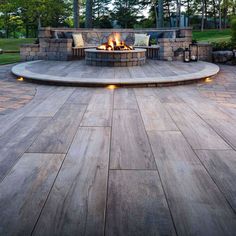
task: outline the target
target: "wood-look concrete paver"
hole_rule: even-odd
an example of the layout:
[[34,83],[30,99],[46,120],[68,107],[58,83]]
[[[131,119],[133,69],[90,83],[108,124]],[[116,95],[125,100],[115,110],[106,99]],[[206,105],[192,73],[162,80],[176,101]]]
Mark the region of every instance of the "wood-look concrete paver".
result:
[[[106,235],[111,236],[156,235],[167,236],[172,235],[185,236],[194,235],[234,236],[236,231],[236,96],[236,68],[232,66],[221,66],[221,71],[215,78],[194,84],[181,86],[141,88],[123,87],[113,89],[105,87],[93,88],[48,86],[27,83],[4,76],[10,71],[11,66],[0,66],[0,104],[4,104],[0,109],[0,235],[40,235],[47,236],[70,235]],[[170,63],[177,72],[182,68]]]

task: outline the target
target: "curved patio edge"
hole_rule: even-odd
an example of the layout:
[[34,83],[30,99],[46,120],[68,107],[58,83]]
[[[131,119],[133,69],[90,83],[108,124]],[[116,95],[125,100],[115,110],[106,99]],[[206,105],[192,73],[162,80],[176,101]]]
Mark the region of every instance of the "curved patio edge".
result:
[[152,85],[150,84],[162,85],[181,84],[195,82],[199,80],[214,76],[219,73],[220,69],[218,65],[212,63],[206,62],[201,61],[196,63],[204,63],[204,68],[198,72],[169,76],[162,77],[164,76],[147,77],[143,78],[139,77],[135,78],[101,78],[80,78],[76,76],[66,76],[66,77],[54,75],[49,75],[41,73],[36,73],[31,71],[27,69],[27,66],[31,66],[35,63],[43,62],[40,60],[36,60],[38,61],[33,61],[21,63],[16,65],[12,68],[12,73],[17,76],[22,77],[27,80],[34,82],[51,84],[58,85],[65,85],[80,86],[84,85],[93,86],[91,85],[99,86],[103,86],[112,84],[115,85]]

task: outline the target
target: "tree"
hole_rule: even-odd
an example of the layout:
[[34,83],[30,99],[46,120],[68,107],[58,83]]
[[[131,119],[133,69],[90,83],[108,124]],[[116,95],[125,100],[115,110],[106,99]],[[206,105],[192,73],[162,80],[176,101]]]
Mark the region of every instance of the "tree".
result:
[[114,5],[113,10],[111,14],[112,15],[112,19],[117,21],[123,29],[124,28],[132,28],[138,21],[138,20],[143,18],[141,12],[146,4],[145,1],[137,0],[114,0],[113,7]]
[[79,27],[79,1],[77,0],[73,0],[73,8],[74,22],[74,27],[77,28]]
[[110,28],[112,27],[111,23],[110,12],[109,5],[111,1],[112,0],[94,0],[93,3],[93,26],[97,28]]
[[164,20],[163,5],[163,0],[158,0],[158,27],[160,28],[164,27]]
[[86,12],[85,27],[88,28],[92,28],[93,24],[93,0],[86,0]]

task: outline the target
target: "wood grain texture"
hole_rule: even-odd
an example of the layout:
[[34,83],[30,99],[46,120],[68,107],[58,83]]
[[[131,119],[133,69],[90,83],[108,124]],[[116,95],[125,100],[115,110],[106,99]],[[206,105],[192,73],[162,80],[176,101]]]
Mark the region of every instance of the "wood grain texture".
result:
[[143,120],[145,127],[146,131],[157,130],[178,130],[178,129],[174,123],[170,116],[158,99],[154,96],[139,96],[138,94],[137,99],[138,103]]
[[178,127],[187,139],[188,141],[194,149],[231,149],[229,145],[222,139],[221,138],[210,126],[195,113],[185,104],[178,104],[178,107],[174,104],[166,104],[166,106],[173,120],[174,120]]
[[109,93],[104,94],[96,93],[98,94],[94,94],[90,101],[88,106],[81,123],[81,126],[111,126],[112,106],[113,108],[112,100],[113,102],[113,95]]
[[58,176],[35,230],[34,235],[42,235],[46,236],[61,235],[103,235],[104,225],[107,181],[108,169],[110,128],[98,127],[90,128],[84,127],[79,129],[64,162],[61,170]]
[[8,131],[8,132],[1,136],[0,141],[0,181],[12,167],[16,162],[21,155],[26,151],[36,138],[39,134],[47,125],[49,120],[48,118],[24,118]]
[[[149,135],[150,140],[160,175],[177,231],[178,235],[231,235],[235,235],[236,229],[236,217],[223,195],[208,174],[180,132],[159,132],[151,131]],[[169,148],[175,142],[175,148]]]
[[56,176],[63,160],[64,155],[56,154],[35,154],[29,153],[23,155],[19,161],[10,172],[0,185],[0,235],[30,235],[36,222],[42,208]]
[[225,112],[223,112],[220,108],[219,110],[218,104],[208,98],[204,97],[201,96],[198,91],[192,90],[190,90],[184,87],[183,87],[176,89],[176,94],[181,98],[188,104],[189,104],[192,109],[200,116],[204,119],[221,119],[226,120],[230,119],[230,116]]
[[146,133],[144,129],[140,115],[137,110],[114,110],[113,115],[112,139],[111,142],[111,153],[110,168],[113,169],[155,169],[155,163],[147,137]]
[[175,232],[166,200],[162,189],[160,180],[156,171],[144,171],[122,170],[111,170],[109,176],[109,186],[106,222],[106,235],[126,236],[161,235],[175,235]]
[[235,119],[225,120],[212,119],[210,120],[206,120],[207,123],[222,137],[235,149],[236,149],[236,121]]
[[235,182],[236,178],[236,152],[232,150],[221,151],[217,150],[198,150],[197,153],[198,157],[199,157],[209,173],[217,185],[221,190],[236,213],[236,195],[235,197],[236,190],[236,186]]
[[71,104],[65,104],[58,112],[50,122],[49,124],[38,137],[28,150],[28,152],[49,153],[67,153],[67,152],[80,123],[86,107],[85,105]]
[[88,104],[93,94],[94,90],[95,89],[85,88],[76,88],[74,92],[72,94],[67,100],[66,103],[85,104]]
[[116,89],[114,92],[114,109],[137,109],[137,102],[135,97],[134,92],[132,88],[128,89],[129,88],[123,88],[121,89]]
[[32,111],[27,114],[28,117],[53,117],[66,101],[72,93],[75,90],[72,88],[59,88],[39,105],[35,107]]
[[174,91],[175,91],[175,86],[174,89],[172,87],[168,88],[162,87],[160,88],[158,88],[154,90],[155,93],[158,98],[158,100],[162,103],[184,103],[184,100],[177,95],[176,95]]

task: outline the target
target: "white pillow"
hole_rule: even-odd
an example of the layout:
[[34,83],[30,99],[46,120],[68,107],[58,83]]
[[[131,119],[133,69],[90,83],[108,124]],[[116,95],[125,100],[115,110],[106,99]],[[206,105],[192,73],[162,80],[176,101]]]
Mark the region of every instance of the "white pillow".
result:
[[149,43],[150,35],[142,34],[135,34],[135,39],[134,46],[149,46]]
[[84,45],[84,41],[81,33],[76,33],[78,34],[74,33],[76,34],[72,34],[75,46],[76,47],[83,47]]

